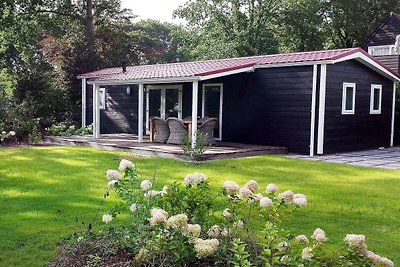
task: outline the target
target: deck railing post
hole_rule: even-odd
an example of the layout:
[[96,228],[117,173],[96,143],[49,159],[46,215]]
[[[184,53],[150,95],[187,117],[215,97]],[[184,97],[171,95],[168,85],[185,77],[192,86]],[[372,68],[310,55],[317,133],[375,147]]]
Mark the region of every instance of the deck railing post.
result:
[[192,85],[192,124],[191,131],[192,129],[191,136],[191,145],[193,149],[196,145],[197,133],[197,126],[198,106],[198,81],[194,81]]
[[138,101],[138,140],[139,142],[143,142],[143,112],[144,90],[144,86],[143,84],[139,84]]

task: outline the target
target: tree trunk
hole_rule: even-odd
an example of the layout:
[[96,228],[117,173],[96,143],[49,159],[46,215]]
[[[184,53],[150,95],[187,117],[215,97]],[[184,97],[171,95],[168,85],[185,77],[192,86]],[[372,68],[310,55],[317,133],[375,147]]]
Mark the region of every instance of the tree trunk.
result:
[[93,0],[86,0],[86,16],[85,20],[86,38],[86,43],[88,56],[87,59],[88,60],[87,65],[89,69],[89,71],[96,70],[98,66],[96,50],[95,45],[94,22],[93,21],[94,16],[93,15]]

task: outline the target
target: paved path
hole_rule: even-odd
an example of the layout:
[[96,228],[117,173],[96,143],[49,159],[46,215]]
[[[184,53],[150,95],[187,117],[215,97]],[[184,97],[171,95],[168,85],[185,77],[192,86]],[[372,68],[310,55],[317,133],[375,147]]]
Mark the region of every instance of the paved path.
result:
[[345,153],[339,153],[330,155],[316,156],[313,157],[295,154],[290,154],[286,157],[295,158],[308,160],[319,161],[348,164],[352,165],[361,166],[383,168],[385,169],[400,170],[400,147],[394,147],[392,148],[378,149],[362,151]]

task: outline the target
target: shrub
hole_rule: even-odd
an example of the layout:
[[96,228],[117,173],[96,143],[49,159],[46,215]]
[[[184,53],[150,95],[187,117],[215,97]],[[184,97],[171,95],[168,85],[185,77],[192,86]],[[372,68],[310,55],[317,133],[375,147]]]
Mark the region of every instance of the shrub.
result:
[[67,121],[52,124],[51,126],[45,129],[48,134],[55,136],[64,136],[79,135],[83,135],[92,134],[92,125],[84,126],[86,127],[76,128],[75,123],[69,120],[65,120]]
[[[276,185],[270,183],[263,191],[255,180],[251,180],[241,187],[235,181],[225,181],[220,191],[216,192],[210,189],[206,175],[199,173],[188,174],[181,182],[175,182],[157,189],[154,186],[155,178],[147,180],[139,176],[133,163],[127,160],[121,160],[119,170],[108,170],[106,176],[108,183],[105,198],[113,191],[121,198],[122,202],[102,216],[102,221],[110,227],[108,232],[99,234],[95,239],[113,233],[114,247],[133,255],[130,260],[141,266],[230,266],[301,266],[393,266],[393,262],[368,250],[365,240],[365,236],[357,234],[348,234],[341,244],[336,245],[334,250],[327,248],[326,243],[328,237],[322,229],[318,228],[310,236],[302,235],[295,235],[280,227],[283,218],[298,209],[306,207],[307,199],[305,195],[286,190],[282,193]],[[132,221],[121,228],[114,223],[119,214],[129,212]]]
[[3,131],[0,132],[0,144],[4,142],[2,141],[4,141],[16,135],[15,131],[11,131],[7,132],[3,130]]

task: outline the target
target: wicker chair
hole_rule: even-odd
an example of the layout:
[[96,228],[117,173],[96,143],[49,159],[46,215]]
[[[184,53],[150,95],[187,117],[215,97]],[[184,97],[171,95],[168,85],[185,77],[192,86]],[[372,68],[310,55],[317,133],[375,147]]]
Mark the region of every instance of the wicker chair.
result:
[[204,144],[209,145],[216,144],[216,141],[213,135],[214,135],[214,130],[216,127],[218,120],[215,118],[208,118],[198,127],[198,131],[199,131],[205,134],[204,143]]
[[167,141],[168,144],[183,144],[184,138],[186,134],[187,136],[188,131],[187,127],[184,124],[182,120],[172,117],[171,117],[167,119],[167,123],[169,128],[170,133],[169,137]]
[[154,117],[151,119],[151,123],[154,128],[153,129],[154,138],[153,136],[153,142],[160,143],[166,143],[170,134],[170,131],[167,123],[166,120],[158,117]]

